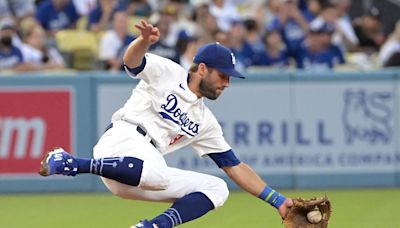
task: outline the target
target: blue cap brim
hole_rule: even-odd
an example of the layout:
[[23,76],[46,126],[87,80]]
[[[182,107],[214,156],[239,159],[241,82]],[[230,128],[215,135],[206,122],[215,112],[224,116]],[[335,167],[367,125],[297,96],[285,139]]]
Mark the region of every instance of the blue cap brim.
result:
[[221,72],[231,77],[235,77],[244,79],[246,77],[244,76],[239,72],[234,69],[219,68],[215,68],[217,69]]

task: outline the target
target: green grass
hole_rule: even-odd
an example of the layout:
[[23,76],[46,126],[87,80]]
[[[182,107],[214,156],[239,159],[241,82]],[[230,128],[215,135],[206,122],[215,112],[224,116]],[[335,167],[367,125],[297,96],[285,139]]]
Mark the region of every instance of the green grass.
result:
[[[0,195],[0,228],[127,228],[143,218],[151,218],[167,208],[169,204],[140,202],[120,199],[109,194],[34,194],[30,195]],[[329,228],[400,228],[400,189],[371,189],[367,190],[355,189],[350,190],[302,191],[283,191],[288,197],[296,197],[301,196],[305,198],[316,196],[322,196],[326,193],[332,201],[333,213]],[[180,226],[184,228],[237,228],[241,227],[250,228],[267,228],[283,227],[278,215],[272,207],[249,195],[241,192],[233,192],[224,206],[193,222]]]

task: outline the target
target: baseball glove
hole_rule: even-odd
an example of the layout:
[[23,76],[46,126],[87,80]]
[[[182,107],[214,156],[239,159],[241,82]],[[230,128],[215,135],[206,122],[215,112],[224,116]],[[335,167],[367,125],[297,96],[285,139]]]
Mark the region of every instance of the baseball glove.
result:
[[[328,198],[326,197],[307,199],[300,199],[302,198],[293,199],[293,205],[290,210],[286,218],[283,222],[286,228],[327,228],[328,224],[331,214],[331,204]],[[313,223],[308,220],[307,215],[309,212],[314,210],[319,210],[322,216],[321,220]]]

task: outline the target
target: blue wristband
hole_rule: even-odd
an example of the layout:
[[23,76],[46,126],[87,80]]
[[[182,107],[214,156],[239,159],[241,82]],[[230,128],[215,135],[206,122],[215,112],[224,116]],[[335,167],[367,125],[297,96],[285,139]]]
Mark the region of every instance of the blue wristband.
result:
[[267,202],[272,206],[273,206],[278,209],[284,202],[286,198],[278,192],[268,186],[266,186],[259,196],[260,199]]

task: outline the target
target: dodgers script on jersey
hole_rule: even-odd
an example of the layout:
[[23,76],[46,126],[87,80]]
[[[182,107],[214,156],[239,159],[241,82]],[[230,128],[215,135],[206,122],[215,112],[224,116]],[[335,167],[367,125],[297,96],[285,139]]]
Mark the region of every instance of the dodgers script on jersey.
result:
[[131,77],[141,79],[137,86],[133,90],[131,96],[122,108],[113,114],[112,121],[123,120],[139,126],[143,127],[145,130],[155,142],[157,149],[163,154],[169,153],[190,144],[196,151],[201,156],[211,153],[225,152],[231,149],[223,136],[222,130],[215,117],[204,103],[203,98],[198,98],[188,87],[187,81],[188,77],[188,72],[179,65],[168,59],[153,54],[147,53],[145,56],[145,65],[142,71],[136,75],[126,68],[127,72]]

